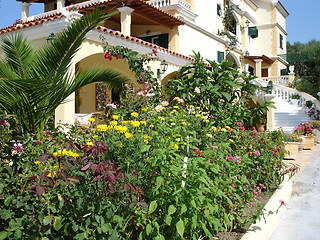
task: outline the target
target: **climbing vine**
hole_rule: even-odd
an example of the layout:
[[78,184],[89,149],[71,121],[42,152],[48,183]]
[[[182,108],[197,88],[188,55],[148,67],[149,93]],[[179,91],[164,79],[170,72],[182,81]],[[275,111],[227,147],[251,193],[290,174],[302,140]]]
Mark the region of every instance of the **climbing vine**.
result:
[[222,21],[224,28],[224,30],[222,31],[218,31],[218,35],[225,36],[227,37],[228,41],[227,46],[226,44],[227,50],[233,50],[237,45],[238,41],[235,35],[236,35],[236,27],[234,23],[233,11],[233,7],[235,6],[231,6],[230,0],[226,0],[224,8],[225,8],[224,15]]
[[152,96],[154,101],[159,101],[161,92],[161,86],[157,78],[153,77],[154,73],[151,69],[147,64],[152,60],[155,60],[157,56],[157,51],[153,48],[151,53],[141,55],[137,52],[133,50],[123,46],[110,46],[104,41],[103,48],[105,53],[104,57],[110,61],[111,61],[113,57],[117,59],[123,59],[128,63],[130,71],[134,72],[138,83],[142,84],[148,92],[148,94]]

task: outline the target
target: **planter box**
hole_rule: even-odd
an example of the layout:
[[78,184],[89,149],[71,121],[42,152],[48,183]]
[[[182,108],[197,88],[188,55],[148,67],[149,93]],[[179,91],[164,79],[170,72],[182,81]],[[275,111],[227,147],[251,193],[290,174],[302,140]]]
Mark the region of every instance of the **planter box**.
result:
[[299,152],[299,148],[300,142],[287,142],[285,146],[285,150],[289,152],[290,153],[286,153],[284,159],[295,159],[298,152]]
[[309,150],[313,149],[315,141],[314,142],[314,137],[312,136],[304,136],[304,140],[305,144],[304,145],[304,149]]

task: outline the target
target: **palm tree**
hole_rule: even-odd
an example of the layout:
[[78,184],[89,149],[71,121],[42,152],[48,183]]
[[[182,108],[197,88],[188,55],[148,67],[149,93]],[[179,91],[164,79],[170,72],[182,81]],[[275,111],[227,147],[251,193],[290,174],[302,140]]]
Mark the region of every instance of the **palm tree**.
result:
[[69,26],[50,43],[46,45],[41,49],[37,49],[26,39],[20,34],[10,35],[2,40],[1,45],[5,55],[4,59],[0,60],[0,107],[6,111],[14,114],[20,123],[25,133],[35,133],[40,136],[45,129],[47,123],[57,107],[72,93],[81,87],[91,83],[102,82],[114,87],[118,87],[128,79],[119,73],[106,68],[99,67],[95,67],[71,74],[69,70],[73,56],[76,54],[85,38],[87,33],[111,16],[119,12],[115,12],[107,15],[102,15],[98,9],[76,21]]

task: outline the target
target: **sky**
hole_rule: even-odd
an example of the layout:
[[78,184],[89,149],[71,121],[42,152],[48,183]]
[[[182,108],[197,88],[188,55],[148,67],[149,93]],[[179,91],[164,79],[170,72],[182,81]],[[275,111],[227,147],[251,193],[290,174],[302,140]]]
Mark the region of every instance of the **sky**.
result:
[[[281,0],[282,4],[283,4],[290,14],[287,18],[287,32],[289,33],[287,37],[287,41],[291,43],[297,42],[306,43],[313,39],[320,41],[320,0]],[[15,20],[21,18],[21,9],[20,2],[13,0],[0,0],[0,28],[2,28],[13,24]],[[30,8],[30,15],[38,14],[43,12],[43,5],[41,4],[32,3],[32,5]]]

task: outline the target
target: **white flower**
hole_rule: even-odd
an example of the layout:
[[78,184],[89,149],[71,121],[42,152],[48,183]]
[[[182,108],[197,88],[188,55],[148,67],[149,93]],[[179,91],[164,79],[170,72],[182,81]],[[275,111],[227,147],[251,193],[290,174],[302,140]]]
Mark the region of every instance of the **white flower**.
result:
[[158,112],[162,111],[163,107],[162,105],[157,105],[154,110],[157,112]]
[[199,94],[200,94],[201,91],[199,87],[196,87],[194,91]]
[[147,93],[146,95],[147,97],[151,97],[155,96],[155,93]]

